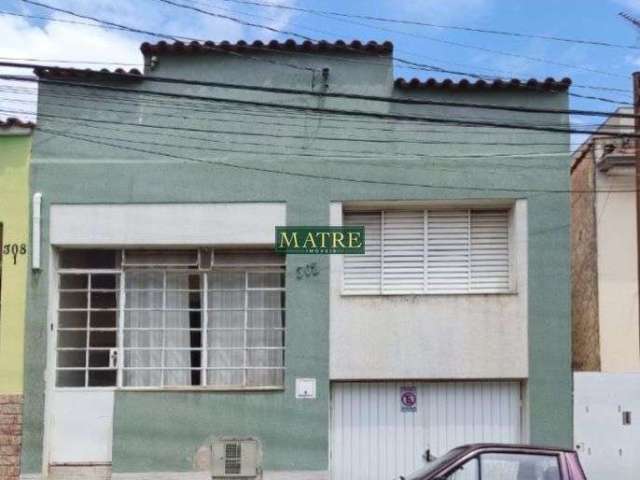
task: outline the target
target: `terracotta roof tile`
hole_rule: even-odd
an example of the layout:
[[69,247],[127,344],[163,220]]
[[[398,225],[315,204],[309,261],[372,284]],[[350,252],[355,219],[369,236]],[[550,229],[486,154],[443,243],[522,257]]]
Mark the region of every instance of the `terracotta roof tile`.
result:
[[317,42],[305,41],[299,43],[295,40],[289,39],[282,42],[274,40],[268,42],[256,41],[250,43],[243,41],[233,43],[226,41],[216,43],[212,41],[200,42],[195,41],[188,43],[178,41],[171,43],[163,41],[153,44],[145,42],[141,45],[140,49],[144,55],[152,55],[164,53],[185,54],[212,51],[249,52],[274,50],[298,52],[320,52],[351,52],[367,54],[377,54],[390,55],[393,51],[393,44],[388,41],[381,43],[371,41],[364,43],[355,39],[348,43],[342,40],[331,42],[322,40]]
[[125,70],[121,68],[114,70],[103,69],[98,70],[56,67],[34,68],[34,72],[38,77],[45,78],[71,78],[94,79],[116,79],[121,80],[126,79],[135,81],[144,79],[142,73],[137,69]]
[[525,81],[518,79],[473,80],[475,81],[464,78],[456,81],[451,79],[438,80],[434,78],[423,80],[415,78],[408,80],[401,78],[396,79],[394,83],[397,88],[405,90],[416,89],[447,89],[454,90],[503,89],[518,89],[550,91],[566,91],[571,84],[571,79],[565,78],[559,80],[549,77],[544,80],[530,79]]
[[12,128],[25,128],[32,129],[36,126],[34,122],[26,121],[26,122],[14,117],[10,117],[0,121],[0,129],[4,130]]

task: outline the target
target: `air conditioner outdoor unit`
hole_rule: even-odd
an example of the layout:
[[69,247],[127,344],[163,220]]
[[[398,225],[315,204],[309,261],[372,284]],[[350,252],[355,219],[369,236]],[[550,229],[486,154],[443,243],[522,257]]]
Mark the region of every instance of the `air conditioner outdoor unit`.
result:
[[212,444],[212,453],[211,470],[212,478],[254,478],[258,477],[261,471],[259,467],[259,446],[256,439],[248,438],[220,438],[214,440]]

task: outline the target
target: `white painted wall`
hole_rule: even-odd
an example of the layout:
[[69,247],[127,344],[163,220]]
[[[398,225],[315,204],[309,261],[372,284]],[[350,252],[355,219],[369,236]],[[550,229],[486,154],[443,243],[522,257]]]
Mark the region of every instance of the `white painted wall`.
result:
[[[640,374],[634,373],[575,372],[574,377],[574,440],[588,480],[608,479],[623,480],[636,480],[640,471],[640,456],[637,449],[640,444]],[[631,425],[622,425],[622,411],[631,411]]]
[[52,205],[50,211],[50,244],[57,246],[126,246],[249,245],[272,245],[275,238],[275,225],[286,225],[286,203],[217,203],[213,204],[134,204]]
[[603,372],[625,372],[640,371],[640,339],[638,305],[638,294],[635,192],[612,193],[608,190],[635,190],[634,169],[615,167],[606,173],[597,171],[596,176],[597,189],[604,192],[596,193],[598,282],[601,368]]
[[[366,296],[342,295],[342,256],[331,256],[330,301],[330,375],[332,380],[401,379],[445,379],[528,378],[527,303],[527,206],[525,200],[515,202],[513,219],[514,277],[515,292],[509,294]],[[340,225],[342,221],[342,203],[331,204],[331,225]]]

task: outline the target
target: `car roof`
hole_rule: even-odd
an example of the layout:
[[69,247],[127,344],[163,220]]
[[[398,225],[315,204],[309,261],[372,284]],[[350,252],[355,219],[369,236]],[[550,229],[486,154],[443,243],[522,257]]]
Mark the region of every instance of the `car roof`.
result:
[[460,448],[464,448],[469,450],[488,449],[518,450],[539,450],[553,452],[575,452],[572,449],[564,447],[559,447],[544,445],[518,444],[504,443],[475,443],[473,444],[468,444],[460,446]]

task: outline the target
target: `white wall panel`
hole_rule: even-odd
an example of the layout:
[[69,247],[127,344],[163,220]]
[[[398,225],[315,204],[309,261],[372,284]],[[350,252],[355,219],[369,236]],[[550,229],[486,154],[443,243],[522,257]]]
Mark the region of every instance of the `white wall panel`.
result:
[[[638,480],[640,474],[640,373],[619,374],[592,372],[576,372],[574,376],[574,440],[584,469],[588,479]],[[630,424],[624,425],[622,420],[624,411],[630,412]]]
[[[424,465],[423,453],[429,448],[434,456],[440,456],[453,447],[472,442],[521,442],[521,417],[520,386],[518,382],[484,382],[341,382],[332,384],[331,451],[331,472],[333,480],[390,480],[400,475],[408,474]],[[401,412],[400,392],[402,386],[415,386],[417,390],[417,407],[415,412]]]
[[136,204],[52,205],[50,213],[50,244],[58,246],[97,246],[216,245],[269,245],[274,243],[276,225],[286,225],[286,203],[217,203],[212,204]]

